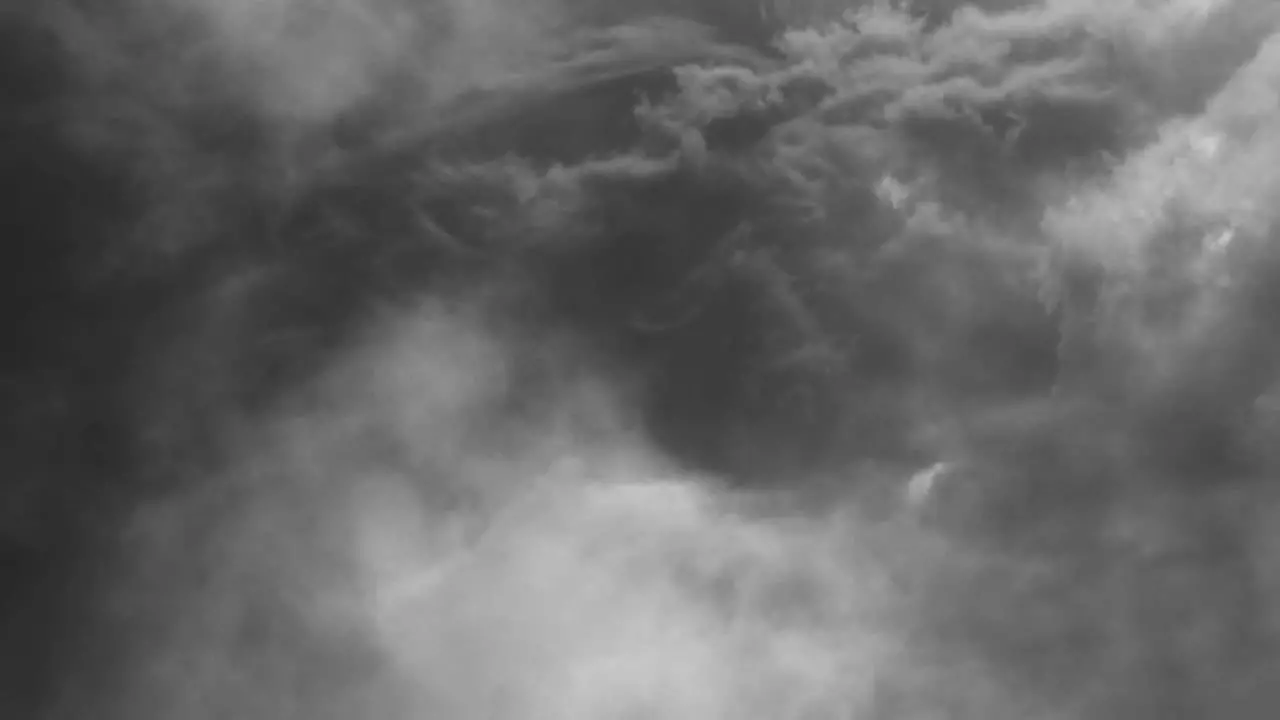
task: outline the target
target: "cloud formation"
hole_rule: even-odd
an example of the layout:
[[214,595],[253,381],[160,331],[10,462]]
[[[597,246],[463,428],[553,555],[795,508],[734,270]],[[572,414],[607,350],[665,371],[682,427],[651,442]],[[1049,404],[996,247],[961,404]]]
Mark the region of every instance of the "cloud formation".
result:
[[88,233],[105,292],[128,298],[106,416],[127,430],[127,484],[90,557],[103,568],[82,604],[96,634],[76,643],[50,717],[702,718],[1259,716],[1273,694],[1274,498],[1262,482],[1276,468],[1275,272],[1280,14],[1265,0],[746,3],[297,0],[135,0],[108,10],[68,0],[30,14],[56,40],[69,86],[55,106],[63,141],[116,178],[124,220]]

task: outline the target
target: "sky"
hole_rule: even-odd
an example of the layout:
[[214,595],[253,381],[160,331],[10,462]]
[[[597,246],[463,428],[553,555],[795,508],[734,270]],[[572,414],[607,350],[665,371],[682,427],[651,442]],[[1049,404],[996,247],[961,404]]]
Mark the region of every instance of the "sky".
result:
[[6,442],[0,540],[12,593],[0,605],[0,714],[49,719],[670,720],[1268,718],[1280,669],[1276,517],[1280,391],[1274,289],[1280,267],[1280,7],[1266,0],[762,0],[58,0],[6,10],[4,151],[10,245],[3,284],[15,351],[0,361]]

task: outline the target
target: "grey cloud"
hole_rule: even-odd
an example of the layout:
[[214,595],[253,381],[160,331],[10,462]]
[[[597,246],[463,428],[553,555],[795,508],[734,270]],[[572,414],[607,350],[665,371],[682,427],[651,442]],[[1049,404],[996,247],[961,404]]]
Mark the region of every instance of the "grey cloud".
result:
[[[1240,478],[1272,471],[1266,432],[1275,379],[1274,47],[1212,62],[1180,53],[1225,48],[1260,5],[1060,1],[913,15],[886,3],[859,9],[851,21],[786,32],[774,54],[731,44],[761,29],[740,5],[676,8],[682,19],[635,19],[668,3],[563,8],[536,20],[537,4],[449,3],[441,47],[419,48],[418,19],[399,26],[396,3],[337,4],[306,33],[287,26],[292,4],[194,6],[244,58],[186,53],[145,22],[139,47],[123,29],[83,26],[84,129],[140,155],[152,231],[186,241],[145,325],[158,355],[134,380],[148,436],[139,473],[166,486],[129,538],[140,584],[118,583],[135,609],[119,631],[136,638],[138,698],[121,697],[118,716],[402,716],[591,718],[640,712],[668,718],[953,713],[960,717],[1160,717],[1212,709],[1229,718],[1265,693],[1230,680],[1270,652],[1267,509],[1241,521],[1219,487],[1262,501]],[[736,504],[770,495],[826,507],[803,518],[757,517]],[[1211,65],[1180,98],[1163,101],[1170,78],[1202,61]],[[817,1],[781,11],[816,15],[848,9]],[[256,66],[271,69],[244,85],[227,79]],[[719,34],[707,17],[738,23]]]

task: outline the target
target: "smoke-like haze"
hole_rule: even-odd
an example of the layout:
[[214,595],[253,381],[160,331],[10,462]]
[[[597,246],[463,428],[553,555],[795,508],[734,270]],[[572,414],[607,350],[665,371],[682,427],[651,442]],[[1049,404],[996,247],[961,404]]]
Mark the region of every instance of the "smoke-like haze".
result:
[[0,535],[15,591],[1,606],[0,715],[65,720],[668,720],[1266,718],[1280,699],[1280,545],[1274,479],[1280,470],[1280,293],[1280,6],[1266,0],[882,0],[56,0],[3,13],[16,82],[3,117],[13,220],[7,286],[16,353],[0,365],[7,437]]

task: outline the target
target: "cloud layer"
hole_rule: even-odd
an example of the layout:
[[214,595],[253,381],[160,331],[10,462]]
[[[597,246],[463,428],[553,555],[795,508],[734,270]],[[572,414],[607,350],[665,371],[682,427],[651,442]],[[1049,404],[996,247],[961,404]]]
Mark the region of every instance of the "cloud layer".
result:
[[[619,3],[560,0],[131,1],[110,10],[68,0],[23,15],[55,41],[67,87],[50,107],[63,143],[109,176],[120,196],[110,223],[83,231],[100,293],[129,310],[82,348],[112,353],[108,417],[127,439],[121,489],[85,561],[101,567],[77,607],[92,633],[71,641],[49,717],[619,718],[1264,717],[1274,693],[1274,501],[1265,481],[1277,467],[1273,303],[1280,124],[1280,14],[1265,0],[938,2]],[[51,481],[88,487],[88,461]]]

